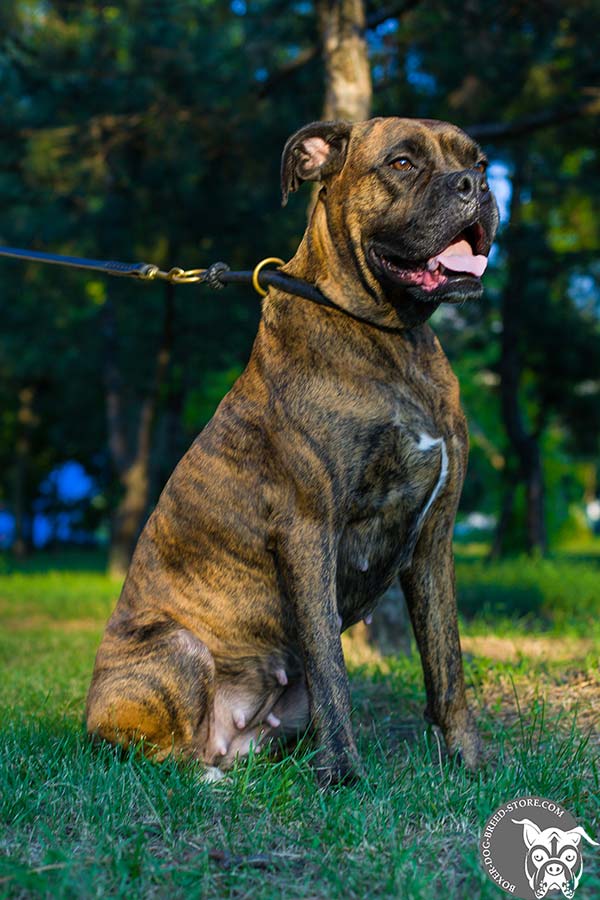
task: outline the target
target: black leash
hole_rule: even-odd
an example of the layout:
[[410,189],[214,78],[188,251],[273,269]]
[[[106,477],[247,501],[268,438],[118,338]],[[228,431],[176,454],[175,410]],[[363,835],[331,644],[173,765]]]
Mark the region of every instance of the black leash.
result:
[[253,270],[233,271],[224,262],[216,262],[204,269],[183,269],[175,266],[166,272],[155,265],[146,263],[127,263],[89,259],[0,246],[0,256],[25,261],[65,266],[82,270],[98,272],[107,275],[132,278],[146,282],[160,280],[175,284],[203,283],[214,289],[222,289],[228,284],[251,284],[260,296],[265,296],[269,286],[338,311],[349,317],[383,331],[395,332],[399,329],[377,324],[354,314],[336,304],[310,283],[275,270],[263,268],[269,263],[283,265],[283,260],[272,257],[266,258],[258,263]]
[[214,263],[205,269],[196,269],[184,270],[176,266],[167,271],[160,270],[156,265],[141,262],[137,263],[127,263],[75,257],[9,247],[0,247],[0,256],[26,261],[57,265],[97,272],[107,275],[133,278],[144,281],[161,280],[176,284],[204,283],[215,289],[223,288],[230,283],[245,283],[252,284],[259,294],[264,296],[266,292],[265,287],[272,286],[320,304],[339,309],[339,307],[331,301],[310,283],[273,270],[262,270],[267,263],[283,264],[283,260],[272,258],[263,259],[252,271],[232,271],[227,264],[220,262]]

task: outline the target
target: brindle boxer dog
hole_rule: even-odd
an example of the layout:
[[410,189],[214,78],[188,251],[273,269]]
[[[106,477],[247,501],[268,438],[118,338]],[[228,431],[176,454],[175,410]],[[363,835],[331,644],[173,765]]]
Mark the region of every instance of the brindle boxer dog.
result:
[[485,160],[479,147],[460,129],[439,121],[381,118],[353,125],[337,122],[308,124],[287,141],[282,160],[283,199],[307,180],[323,184],[298,253],[282,270],[317,286],[338,308],[327,308],[271,288],[248,366],[173,473],[140,538],[122,592],[99,649],[87,704],[88,732],[125,745],[140,738],[158,760],[172,754],[194,757],[222,769],[263,741],[295,736],[310,724],[315,734],[317,775],[323,785],[351,777],[361,770],[350,720],[350,699],[339,633],[369,614],[399,571],[424,668],[428,718],[441,727],[448,748],[474,767],[480,754],[480,741],[466,700],[456,612],[452,544],[453,523],[467,464],[467,431],[457,381],[427,320],[441,302],[457,303],[482,296],[481,277],[498,222],[496,204],[486,182]]

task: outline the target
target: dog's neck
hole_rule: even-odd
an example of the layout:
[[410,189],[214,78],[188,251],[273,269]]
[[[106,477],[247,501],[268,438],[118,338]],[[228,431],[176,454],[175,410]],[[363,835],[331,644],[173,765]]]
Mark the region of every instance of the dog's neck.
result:
[[[302,279],[314,285],[333,303],[353,316],[382,328],[402,330],[413,328],[426,322],[439,304],[414,301],[409,297],[393,303],[387,299],[381,286],[367,265],[362,253],[356,254],[354,248],[361,246],[360,236],[350,235],[350,239],[342,245],[333,243],[328,222],[326,203],[320,193],[313,210],[309,224],[295,255],[281,270],[294,277]],[[351,225],[345,229],[351,231]],[[359,222],[356,227],[359,231]]]

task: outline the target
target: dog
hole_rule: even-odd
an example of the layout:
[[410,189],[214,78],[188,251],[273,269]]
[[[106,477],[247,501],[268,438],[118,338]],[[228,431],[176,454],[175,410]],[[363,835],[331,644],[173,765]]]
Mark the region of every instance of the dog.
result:
[[307,180],[321,185],[308,226],[297,252],[281,271],[316,286],[333,306],[316,305],[281,290],[269,290],[248,366],[173,472],[138,541],[122,592],[99,647],[87,703],[87,727],[90,734],[125,746],[142,739],[145,750],[159,760],[171,754],[198,759],[223,771],[253,746],[293,739],[310,726],[315,742],[315,767],[322,785],[358,778],[362,770],[350,721],[350,697],[339,632],[369,615],[391,582],[400,575],[422,661],[427,699],[426,718],[441,728],[449,751],[476,767],[482,747],[466,700],[455,598],[452,546],[453,524],[467,464],[468,437],[456,378],[427,321],[440,304],[479,299],[482,275],[498,223],[497,207],[485,177],[486,160],[479,147],[456,126],[429,119],[378,118],[360,123],[316,122],[301,129],[285,143],[281,170],[283,202]]
[[529,885],[537,898],[544,898],[549,891],[554,892],[560,890],[565,898],[571,899],[578,886],[583,870],[583,862],[580,847],[582,837],[595,846],[600,846],[585,831],[581,826],[566,831],[553,827],[543,830],[529,819],[517,820],[512,819],[513,823],[523,826],[523,839],[527,852],[525,859],[525,870]]

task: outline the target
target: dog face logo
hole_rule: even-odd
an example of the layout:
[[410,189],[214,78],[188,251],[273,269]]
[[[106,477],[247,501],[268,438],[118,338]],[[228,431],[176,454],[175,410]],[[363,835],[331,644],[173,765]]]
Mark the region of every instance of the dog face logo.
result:
[[525,861],[525,870],[529,884],[536,898],[544,898],[550,892],[561,891],[565,898],[572,898],[579,883],[583,870],[583,863],[580,845],[582,836],[592,845],[600,846],[590,838],[582,827],[578,826],[568,831],[553,827],[542,830],[528,818],[519,820],[512,818],[512,823],[523,826],[523,840],[527,850]]
[[600,846],[586,832],[566,809],[550,798],[527,796],[507,801],[493,813],[486,823],[479,842],[480,859],[484,870],[491,881],[507,895],[520,900],[543,900],[548,897],[572,899],[583,874],[582,838],[596,847]]

